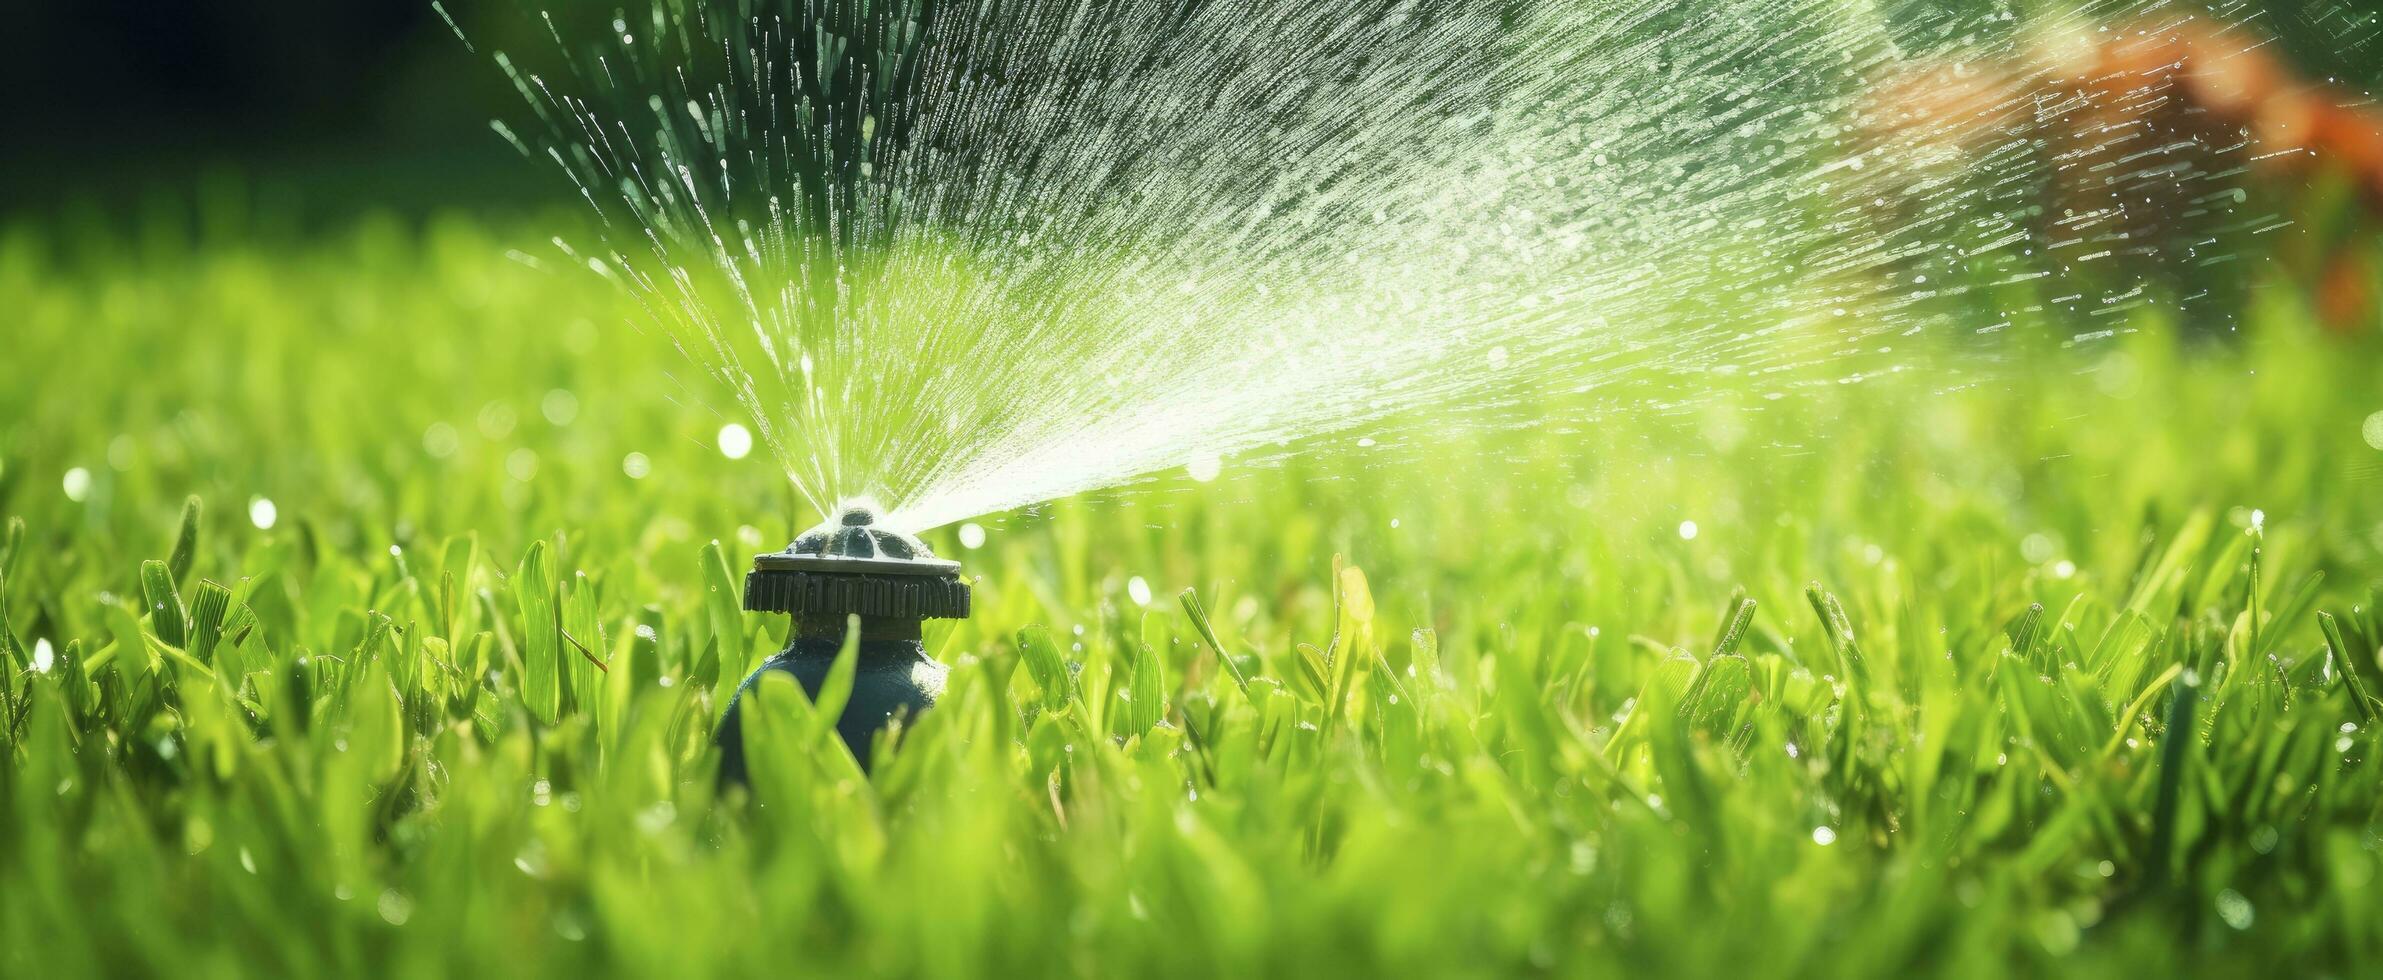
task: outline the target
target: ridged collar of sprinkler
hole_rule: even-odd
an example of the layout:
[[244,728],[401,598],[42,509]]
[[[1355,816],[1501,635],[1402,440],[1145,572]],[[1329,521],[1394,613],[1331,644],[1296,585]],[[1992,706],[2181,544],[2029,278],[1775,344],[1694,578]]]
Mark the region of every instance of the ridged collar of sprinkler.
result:
[[972,594],[959,575],[959,563],[936,558],[920,540],[883,526],[874,507],[847,504],[836,517],[800,535],[786,550],[756,556],[745,584],[744,607],[749,611],[791,614],[795,623],[786,647],[746,679],[724,715],[718,737],[722,750],[720,777],[724,783],[743,783],[747,777],[741,717],[743,695],[772,670],[788,673],[815,699],[837,659],[855,615],[859,621],[855,675],[836,730],[864,771],[869,768],[875,736],[897,717],[914,717],[932,707],[944,689],[946,669],[925,653],[921,626],[927,618],[967,618]]
[[917,637],[920,622],[932,618],[966,619],[970,614],[971,592],[959,577],[960,563],[936,557],[921,540],[882,525],[874,507],[853,503],[831,519],[799,535],[784,551],[756,555],[745,584],[744,607],[750,611],[792,614],[802,632],[831,632],[842,635],[849,614],[863,617],[864,640],[875,632],[889,639]]

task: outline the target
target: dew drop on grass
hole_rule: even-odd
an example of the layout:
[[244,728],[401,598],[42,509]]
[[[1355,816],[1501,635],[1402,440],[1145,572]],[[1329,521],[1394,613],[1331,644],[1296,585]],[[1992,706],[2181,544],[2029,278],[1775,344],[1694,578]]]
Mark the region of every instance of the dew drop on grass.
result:
[[377,911],[384,920],[394,926],[402,926],[410,919],[412,908],[412,901],[393,888],[382,891],[377,903]]
[[2216,909],[2219,916],[2227,925],[2237,930],[2247,930],[2253,923],[2256,914],[2252,904],[2245,896],[2233,889],[2228,888],[2221,891],[2216,899]]
[[986,531],[982,526],[973,522],[969,522],[962,525],[957,532],[959,542],[964,549],[974,550],[983,546],[986,540]]
[[1139,576],[1134,576],[1127,581],[1127,590],[1129,597],[1137,606],[1147,606],[1152,598],[1152,591],[1145,579]]
[[1693,540],[1699,535],[1699,528],[1696,522],[1691,519],[1680,523],[1677,530],[1681,540]]
[[1814,827],[1811,837],[1815,844],[1822,846],[1832,845],[1837,839],[1837,835],[1833,828],[1825,825]]
[[274,527],[278,518],[277,505],[271,499],[259,496],[252,498],[248,510],[248,516],[253,526],[261,530],[268,530]]
[[87,469],[76,467],[66,471],[62,479],[62,490],[70,500],[79,503],[88,499],[93,479]]
[[717,435],[717,446],[725,457],[732,460],[740,460],[748,456],[754,446],[751,432],[741,424],[732,422],[722,426]]
[[2366,418],[2362,426],[2362,435],[2366,443],[2372,448],[2383,451],[2383,411],[2377,411]]
[[624,457],[621,465],[623,473],[632,480],[640,480],[651,474],[651,462],[644,454],[637,452],[631,452]]
[[31,656],[30,665],[33,671],[40,673],[47,673],[54,664],[54,649],[47,638],[40,638],[35,640]]

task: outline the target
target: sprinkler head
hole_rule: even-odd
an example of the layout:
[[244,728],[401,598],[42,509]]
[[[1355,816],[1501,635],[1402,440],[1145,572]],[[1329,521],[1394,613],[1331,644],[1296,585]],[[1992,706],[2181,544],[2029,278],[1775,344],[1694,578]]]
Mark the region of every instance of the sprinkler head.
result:
[[971,589],[959,576],[959,563],[935,557],[922,541],[882,525],[875,508],[854,502],[827,521],[799,535],[785,550],[755,556],[745,584],[744,609],[790,615],[793,620],[788,646],[745,679],[724,716],[717,738],[723,752],[722,781],[744,782],[746,773],[739,711],[743,695],[769,670],[786,670],[815,698],[857,615],[858,655],[852,693],[837,723],[838,732],[865,771],[875,736],[898,717],[912,717],[932,706],[942,692],[947,668],[925,655],[922,626],[926,618],[964,619],[970,614]]
[[891,620],[920,621],[931,618],[966,618],[970,611],[970,589],[958,578],[959,562],[936,558],[921,540],[879,525],[876,511],[864,504],[847,505],[838,516],[801,534],[784,551],[757,555],[746,582],[744,606],[748,611],[790,613],[799,625],[813,622],[841,633],[848,615]]

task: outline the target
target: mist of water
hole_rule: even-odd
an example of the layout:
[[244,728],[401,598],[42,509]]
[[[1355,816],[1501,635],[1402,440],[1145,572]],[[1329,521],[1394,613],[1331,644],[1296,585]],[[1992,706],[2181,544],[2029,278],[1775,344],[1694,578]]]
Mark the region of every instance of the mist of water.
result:
[[[794,485],[819,510],[865,495],[892,507],[891,523],[918,530],[1226,458],[1296,448],[1400,415],[1465,426],[1544,424],[1546,412],[1662,410],[1720,386],[1762,389],[1901,369],[1899,334],[1987,331],[2058,310],[2116,330],[2147,307],[2189,311],[2195,287],[2150,282],[2121,263],[2148,250],[2217,261],[2274,218],[2225,190],[2249,152],[2242,128],[2113,110],[2127,99],[2167,98],[2176,71],[2089,83],[2116,70],[2059,54],[2108,49],[2114,24],[2141,33],[2200,23],[2161,5],[2022,6],[1988,3],[1896,15],[1856,0],[1520,2],[1037,0],[979,3],[668,0],[595,27],[544,19],[549,46],[497,55],[535,119],[498,132],[572,180],[602,219],[602,240],[557,245],[628,290],[699,371],[681,380],[698,400],[747,415]],[[2193,222],[2143,219],[2184,209]]]

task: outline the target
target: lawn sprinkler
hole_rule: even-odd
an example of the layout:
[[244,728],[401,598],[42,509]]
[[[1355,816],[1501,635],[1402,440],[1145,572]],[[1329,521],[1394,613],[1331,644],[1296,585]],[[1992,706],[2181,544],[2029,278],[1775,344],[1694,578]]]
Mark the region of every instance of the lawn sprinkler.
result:
[[799,535],[784,551],[757,555],[745,583],[745,610],[791,614],[793,621],[788,647],[765,662],[741,684],[723,718],[717,737],[723,752],[722,781],[743,782],[747,775],[739,711],[742,698],[769,671],[786,671],[815,698],[845,640],[852,617],[858,616],[857,664],[851,694],[837,722],[837,730],[864,770],[869,766],[872,740],[898,716],[913,717],[932,706],[944,689],[948,669],[927,656],[922,640],[922,623],[929,618],[965,619],[970,613],[971,590],[958,576],[959,563],[935,557],[919,539],[881,526],[874,507],[848,503],[836,517]]

